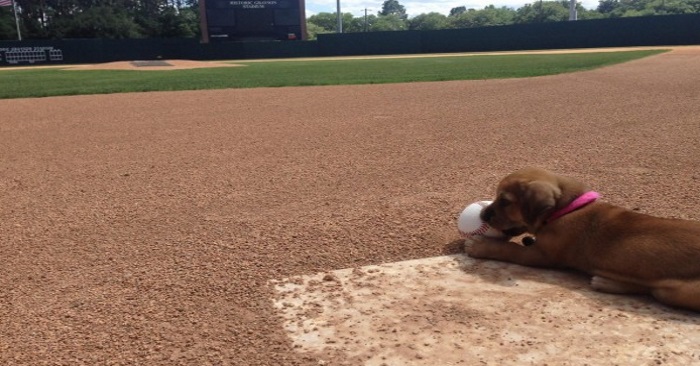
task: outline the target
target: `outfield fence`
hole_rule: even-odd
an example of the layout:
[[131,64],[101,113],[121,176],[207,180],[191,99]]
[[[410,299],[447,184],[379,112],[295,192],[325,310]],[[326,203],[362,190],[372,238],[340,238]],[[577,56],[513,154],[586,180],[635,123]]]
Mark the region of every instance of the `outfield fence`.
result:
[[196,39],[77,39],[53,40],[0,41],[0,66],[36,64],[75,64],[133,60],[177,59],[204,60],[256,59],[343,56],[438,53],[609,47],[693,45],[700,44],[700,14],[588,20],[447,30],[375,32],[336,34],[320,34],[317,41],[222,42],[202,44]]

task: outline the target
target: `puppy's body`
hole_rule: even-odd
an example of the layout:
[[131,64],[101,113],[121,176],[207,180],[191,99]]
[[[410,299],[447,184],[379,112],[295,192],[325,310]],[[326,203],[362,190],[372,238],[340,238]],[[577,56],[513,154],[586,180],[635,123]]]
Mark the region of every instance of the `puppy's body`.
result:
[[700,222],[660,218],[635,212],[598,201],[593,202],[551,221],[553,213],[569,204],[587,191],[584,185],[570,178],[559,176],[540,169],[528,168],[509,175],[499,184],[496,200],[482,212],[482,218],[495,228],[513,233],[528,231],[536,236],[535,245],[523,246],[513,243],[487,239],[475,242],[467,249],[469,256],[500,260],[530,266],[573,268],[593,275],[592,285],[596,290],[614,293],[648,293],[667,304],[700,311]]

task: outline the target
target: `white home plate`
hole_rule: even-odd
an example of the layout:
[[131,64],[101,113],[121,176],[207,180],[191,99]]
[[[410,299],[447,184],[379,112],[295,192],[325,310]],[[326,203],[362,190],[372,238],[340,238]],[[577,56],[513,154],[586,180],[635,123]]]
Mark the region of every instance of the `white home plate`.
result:
[[387,365],[586,365],[687,365],[700,363],[700,316],[695,313],[671,309],[646,298],[603,294],[589,290],[587,277],[564,272],[536,269],[492,261],[479,261],[460,255],[454,255],[349,269],[272,281],[278,296],[274,303],[285,321],[284,326],[298,351],[320,359],[322,364]]

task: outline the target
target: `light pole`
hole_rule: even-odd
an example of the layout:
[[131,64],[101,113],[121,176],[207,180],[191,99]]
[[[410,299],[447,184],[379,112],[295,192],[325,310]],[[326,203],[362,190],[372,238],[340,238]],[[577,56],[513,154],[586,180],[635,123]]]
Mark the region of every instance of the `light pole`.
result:
[[342,15],[341,11],[340,0],[337,0],[337,33],[343,33],[342,26]]
[[15,22],[17,35],[19,41],[22,41],[22,39],[19,21],[18,9],[15,0],[12,0],[13,13],[15,18]]
[[570,0],[569,13],[569,19],[570,21],[574,21],[577,20],[576,0]]
[[368,32],[368,13],[367,15],[368,10],[366,7],[364,10],[364,31],[367,32]]

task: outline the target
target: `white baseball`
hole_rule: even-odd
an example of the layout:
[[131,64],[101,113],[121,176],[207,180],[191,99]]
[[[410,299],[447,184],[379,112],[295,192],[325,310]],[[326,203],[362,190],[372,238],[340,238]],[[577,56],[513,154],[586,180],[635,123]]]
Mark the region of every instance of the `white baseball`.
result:
[[459,232],[462,237],[481,236],[485,236],[495,238],[501,238],[506,236],[505,234],[489,225],[480,219],[480,214],[483,209],[492,203],[492,201],[479,201],[468,205],[460,214],[457,223]]

